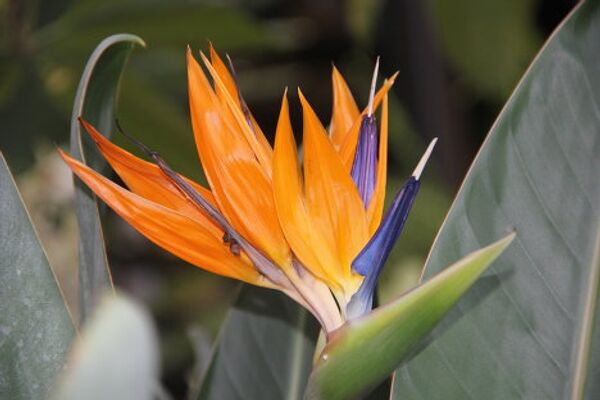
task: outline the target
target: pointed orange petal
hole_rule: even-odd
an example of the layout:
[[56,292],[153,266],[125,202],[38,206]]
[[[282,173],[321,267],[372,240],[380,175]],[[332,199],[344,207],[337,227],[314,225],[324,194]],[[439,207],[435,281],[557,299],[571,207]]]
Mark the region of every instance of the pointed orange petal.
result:
[[371,200],[367,209],[367,219],[369,226],[369,236],[372,236],[380,224],[383,212],[386,188],[387,172],[387,160],[388,138],[388,97],[387,94],[383,97],[381,119],[379,142],[379,152],[378,159],[376,183]]
[[312,223],[305,205],[297,153],[292,128],[290,123],[288,103],[286,94],[283,99],[277,128],[274,155],[274,169],[273,174],[274,196],[278,216],[286,238],[298,259],[304,264],[309,271],[333,288],[342,289],[334,272],[331,267],[337,263],[335,244],[326,242],[319,231],[313,228]]
[[272,168],[272,150],[270,146],[265,147],[264,144],[269,142],[264,137],[259,140],[258,135],[263,135],[261,130],[256,131],[251,128],[246,117],[239,107],[239,103],[234,100],[231,95],[226,89],[218,74],[203,53],[200,53],[206,67],[214,80],[216,88],[220,89],[219,93],[223,96],[222,100],[225,103],[221,112],[227,111],[234,118],[230,118],[237,123],[237,130],[242,133],[255,155],[263,169],[266,176],[271,178]]
[[251,112],[249,112],[249,116],[257,139],[262,149],[262,152],[268,155],[272,162],[273,153],[273,149],[270,143],[267,139],[263,131],[260,127],[258,123],[255,119]]
[[341,270],[335,272],[347,282],[354,284],[356,280],[351,271],[351,262],[366,243],[368,236],[366,213],[355,184],[350,175],[345,169],[339,157],[332,145],[325,130],[308,102],[300,91],[300,98],[303,108],[305,193],[309,212],[314,222],[322,230],[325,239],[334,243],[336,248]]
[[[234,99],[240,110],[242,109],[240,102],[240,98],[239,89],[235,80],[228,68],[214,48],[211,42],[209,43],[210,61],[220,79],[223,83],[232,99]],[[272,149],[262,130],[250,111],[248,110],[250,122],[261,147],[262,147],[261,152],[269,155],[269,158],[272,158]],[[219,88],[219,85],[215,88],[218,97],[225,102],[224,95]]]
[[[221,81],[223,82],[224,86],[232,98],[236,100],[238,107],[240,107],[238,91],[237,85],[235,81],[228,68],[214,48],[211,42],[209,42],[210,61]],[[215,88],[218,95],[220,88]]]
[[257,160],[254,152],[243,136],[236,128],[236,122],[229,120],[223,112],[221,105],[199,65],[188,50],[188,79],[191,119],[197,146],[204,170],[216,201],[222,213],[245,238],[268,255],[276,263],[281,266],[289,264],[290,251],[277,218],[270,179],[266,176],[262,167]]
[[332,75],[333,103],[332,118],[330,124],[330,136],[333,144],[336,150],[340,148],[346,135],[359,115],[359,111],[351,92],[346,82],[341,74],[335,66],[333,66]]
[[[216,226],[199,208],[188,200],[171,181],[165,176],[157,165],[139,158],[112,143],[85,120],[81,119],[82,124],[96,144],[99,150],[111,166],[132,192],[149,200],[179,212],[192,218],[201,219],[201,222]],[[186,179],[205,199],[214,205],[214,198],[208,190],[193,181]]]
[[[352,126],[345,136],[340,148],[339,153],[343,163],[348,171],[351,170],[355,155],[362,117],[367,114],[367,107],[364,108],[360,116],[356,118]],[[375,96],[374,98],[373,105],[374,112],[376,111],[384,97],[389,91],[393,85],[398,73],[396,73],[391,77],[385,80],[382,86]]]
[[212,229],[208,229],[197,221],[177,212],[145,199],[120,187],[65,153],[59,150],[61,156],[85,184],[117,213],[143,235],[159,246],[184,260],[211,272],[245,281],[254,284],[272,286],[256,270],[250,263],[245,256],[234,256],[222,241],[222,232],[215,234]]

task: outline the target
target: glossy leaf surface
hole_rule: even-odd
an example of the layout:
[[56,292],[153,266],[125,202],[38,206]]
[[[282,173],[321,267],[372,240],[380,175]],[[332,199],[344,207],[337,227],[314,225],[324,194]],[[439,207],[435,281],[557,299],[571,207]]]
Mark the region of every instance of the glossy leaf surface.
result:
[[[488,399],[492,400],[535,399],[599,398],[598,365],[600,342],[591,340],[594,307],[588,307],[597,301],[597,264],[592,263],[600,213],[600,53],[597,46],[600,33],[600,1],[582,2],[555,32],[529,69],[497,120],[473,165],[436,240],[426,266],[424,279],[437,273],[447,262],[493,238],[511,226],[518,232],[517,240],[493,268],[491,276],[461,301],[452,316],[435,331],[432,343],[397,371],[393,399]],[[595,371],[582,356],[595,360]],[[589,384],[587,393],[583,391],[586,380]]]
[[222,328],[199,398],[205,400],[219,399],[238,400],[248,399],[281,400],[290,400],[301,399],[311,366],[315,345],[314,341],[318,333],[318,325],[309,313],[281,293],[251,286],[243,286],[238,299],[232,308]]
[[8,167],[0,152],[0,367],[0,399],[45,399],[55,379],[64,366],[64,360],[75,332],[74,327],[57,282],[45,255]]

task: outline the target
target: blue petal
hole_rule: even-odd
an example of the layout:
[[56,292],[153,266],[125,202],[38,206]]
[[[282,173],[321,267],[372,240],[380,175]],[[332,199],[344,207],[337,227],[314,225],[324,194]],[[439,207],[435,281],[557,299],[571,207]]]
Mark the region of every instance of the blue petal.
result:
[[373,294],[381,270],[402,230],[420,186],[420,182],[412,175],[397,194],[392,205],[386,214],[380,226],[371,239],[354,260],[352,266],[355,271],[365,277],[359,289],[352,297],[348,305],[348,314],[350,318],[354,318],[367,312],[372,308]]
[[379,138],[375,118],[371,114],[363,117],[361,124],[357,148],[351,172],[352,177],[358,189],[365,208],[367,207],[373,193],[376,181],[376,176]]

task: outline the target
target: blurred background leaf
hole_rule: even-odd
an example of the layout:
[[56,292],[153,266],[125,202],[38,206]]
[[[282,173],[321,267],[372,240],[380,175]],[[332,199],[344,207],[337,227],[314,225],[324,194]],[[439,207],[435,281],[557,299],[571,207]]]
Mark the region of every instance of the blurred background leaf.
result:
[[[541,43],[538,30],[531,23],[536,3],[532,0],[512,0],[483,2],[475,0],[461,0],[449,2],[442,0],[429,0],[434,23],[441,39],[441,44],[453,68],[460,70],[462,78],[470,89],[493,100],[500,102],[506,99]],[[470,21],[462,24],[461,21]]]
[[39,399],[46,398],[59,373],[64,367],[66,355],[75,334],[75,328],[60,289],[35,232],[9,169],[4,158],[0,152],[0,246],[0,397],[8,399]]
[[[484,284],[461,299],[451,318],[446,320],[434,333],[431,344],[396,372],[394,399],[452,399],[467,398],[504,399],[542,398],[547,399],[593,399],[599,397],[596,364],[588,364],[586,357],[596,360],[600,357],[600,342],[592,342],[592,326],[597,315],[599,265],[594,256],[600,231],[600,115],[597,108],[600,103],[600,54],[597,50],[597,39],[600,35],[600,2],[588,1],[582,3],[550,40],[531,66],[494,125],[467,177],[433,247],[425,268],[424,279],[434,276],[446,263],[511,229],[516,229],[517,239],[493,268],[493,272]],[[586,394],[583,390],[586,380],[592,385]]]
[[92,317],[70,352],[68,366],[58,383],[52,398],[58,400],[77,400],[81,399],[98,400],[152,400],[159,389],[159,360],[157,335],[149,314],[144,308],[126,297],[109,292],[99,304]]

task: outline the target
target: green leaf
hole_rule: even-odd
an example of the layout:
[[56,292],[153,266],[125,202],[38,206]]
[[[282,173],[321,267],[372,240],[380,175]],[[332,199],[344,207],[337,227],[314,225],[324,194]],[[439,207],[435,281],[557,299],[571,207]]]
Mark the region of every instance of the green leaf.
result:
[[140,306],[121,295],[113,295],[104,297],[82,335],[73,347],[69,359],[69,365],[52,398],[63,400],[77,400],[81,399],[98,400],[150,400],[158,387],[159,366],[158,343],[157,336],[150,315]]
[[[104,39],[96,48],[90,57],[81,78],[74,103],[71,121],[71,134],[70,145],[71,155],[98,170],[103,168],[105,164],[101,156],[94,147],[91,140],[86,134],[82,135],[78,117],[82,116],[104,134],[111,132],[114,119],[114,111],[120,78],[129,54],[135,45],[146,45],[139,37],[127,34],[118,34]],[[76,195],[76,210],[80,234],[79,251],[79,274],[80,312],[81,318],[83,322],[92,310],[96,301],[107,287],[112,288],[112,281],[107,259],[99,213],[97,199],[90,190],[77,179],[75,179]]]
[[510,226],[518,231],[518,240],[493,268],[494,274],[487,283],[461,300],[452,318],[434,332],[435,341],[397,371],[393,399],[419,399],[577,399],[587,376],[590,385],[584,399],[600,398],[597,371],[590,368],[582,357],[600,358],[600,341],[590,342],[590,331],[594,315],[593,299],[598,297],[597,281],[598,265],[591,262],[599,230],[600,202],[600,54],[597,47],[600,34],[600,1],[589,1],[580,4],[552,36],[533,63],[508,102],[492,129],[464,182],[434,245],[425,269],[425,278],[434,275],[450,260],[492,238]]
[[75,332],[74,327],[59,287],[4,158],[0,152],[0,367],[0,399],[40,399],[45,398],[57,375],[63,368],[64,360]]
[[199,398],[205,400],[215,399],[242,400],[248,399],[275,400],[286,400],[301,399],[311,366],[315,347],[314,340],[318,333],[318,326],[315,320],[301,307],[284,295],[278,292],[245,285],[222,327],[210,366],[204,380]]
[[351,321],[335,333],[333,337],[323,350],[311,376],[306,399],[325,399],[330,400],[355,398],[377,384],[392,372],[395,368],[439,321],[485,270],[503,251],[513,239],[516,234],[512,233],[506,237],[461,259],[428,281],[388,304],[378,308],[363,318]]

